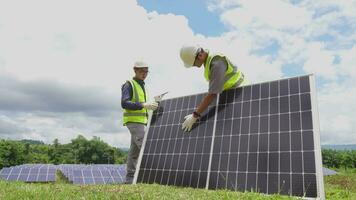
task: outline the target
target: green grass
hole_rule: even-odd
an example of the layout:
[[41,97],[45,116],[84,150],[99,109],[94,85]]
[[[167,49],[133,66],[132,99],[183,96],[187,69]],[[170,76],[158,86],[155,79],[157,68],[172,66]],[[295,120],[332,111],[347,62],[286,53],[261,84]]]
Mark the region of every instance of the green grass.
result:
[[261,194],[249,192],[243,193],[224,190],[209,190],[188,188],[184,188],[168,186],[163,186],[155,184],[150,185],[146,184],[128,185],[95,185],[81,186],[63,183],[35,184],[36,183],[29,184],[18,182],[10,182],[0,181],[0,199],[11,199],[15,200],[22,199],[98,199],[166,199],[172,200],[177,199],[252,199],[250,200],[268,199],[272,200],[279,199],[293,199],[289,197],[277,195],[273,195],[269,196]]
[[[30,183],[14,182],[0,181],[0,199],[12,199],[14,200],[23,199],[79,199],[83,200],[90,199],[166,199],[170,200],[179,199],[249,199],[253,200],[266,199],[294,199],[290,197],[279,195],[267,195],[250,192],[241,193],[224,190],[210,190],[164,186],[154,184],[150,185],[146,184],[128,185],[95,185],[81,186],[68,183],[62,176],[57,176],[59,177],[56,183]],[[356,170],[346,172],[344,170],[337,175],[325,177],[325,187],[327,199],[356,199]]]
[[334,200],[343,199],[356,200],[356,169],[350,169],[347,171],[339,169],[339,174],[330,176],[324,177],[324,182],[325,188],[326,198]]

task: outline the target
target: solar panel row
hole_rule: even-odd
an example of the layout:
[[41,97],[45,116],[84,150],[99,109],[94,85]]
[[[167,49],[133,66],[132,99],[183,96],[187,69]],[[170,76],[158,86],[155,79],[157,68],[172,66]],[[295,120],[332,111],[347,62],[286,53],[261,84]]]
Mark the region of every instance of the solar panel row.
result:
[[5,180],[13,181],[36,182],[52,182],[56,181],[56,173],[57,169],[71,182],[75,184],[99,184],[118,183],[122,183],[125,181],[126,171],[126,165],[106,165],[102,164],[96,165],[84,165],[66,164],[62,165],[40,164],[24,164],[26,165],[21,165],[7,168],[3,168],[0,172],[0,177]]
[[214,189],[219,188],[225,188],[242,191],[252,190],[270,194],[278,193],[298,196],[317,197],[323,197],[320,148],[316,106],[313,95],[313,76],[303,76],[294,78],[252,85],[226,91],[221,94],[216,102],[212,104],[190,133],[186,133],[181,130],[181,123],[186,115],[192,113],[205,94],[200,94],[161,101],[160,109],[153,113],[140,157],[135,178],[136,182],[151,183]]
[[116,170],[110,169],[112,170],[107,169],[93,170],[85,170],[81,169],[83,170],[74,170],[73,173],[73,183],[76,184],[105,184],[122,183],[125,181],[125,177],[123,171]]
[[71,165],[67,164],[65,165],[59,165],[59,169],[68,180],[75,184],[101,184],[122,183],[125,181],[126,171],[126,165]]
[[0,173],[1,178],[6,180],[13,181],[35,182],[54,182],[56,179],[56,167],[53,165],[45,164],[41,164],[39,165],[23,165],[12,167],[7,168],[3,168]]

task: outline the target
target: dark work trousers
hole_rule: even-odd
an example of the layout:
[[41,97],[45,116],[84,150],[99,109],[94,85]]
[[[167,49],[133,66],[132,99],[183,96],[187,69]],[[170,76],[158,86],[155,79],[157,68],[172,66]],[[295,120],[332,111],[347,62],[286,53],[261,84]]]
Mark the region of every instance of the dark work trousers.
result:
[[127,166],[126,183],[132,183],[134,176],[136,168],[137,160],[139,156],[140,150],[143,142],[145,131],[146,126],[144,124],[134,123],[127,123],[126,125],[130,132],[131,136],[131,142],[127,160]]

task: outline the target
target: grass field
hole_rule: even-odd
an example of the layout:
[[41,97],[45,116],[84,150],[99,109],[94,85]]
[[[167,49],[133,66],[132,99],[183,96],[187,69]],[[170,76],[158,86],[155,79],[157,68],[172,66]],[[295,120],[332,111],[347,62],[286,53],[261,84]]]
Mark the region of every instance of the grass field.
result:
[[[184,188],[168,186],[163,186],[155,184],[151,185],[144,184],[130,185],[97,185],[81,186],[68,183],[60,177],[56,183],[30,183],[14,182],[0,181],[0,199],[10,199],[14,200],[23,199],[80,199],[84,200],[87,199],[167,199],[171,200],[176,199],[249,199],[253,200],[266,199],[294,199],[290,197],[278,195],[265,195],[256,193],[248,192],[243,193],[224,190],[209,190],[188,188]],[[341,199],[345,199],[356,200],[356,169],[345,172],[346,171],[342,171],[337,175],[330,176],[324,178],[325,184],[326,198],[334,200]]]

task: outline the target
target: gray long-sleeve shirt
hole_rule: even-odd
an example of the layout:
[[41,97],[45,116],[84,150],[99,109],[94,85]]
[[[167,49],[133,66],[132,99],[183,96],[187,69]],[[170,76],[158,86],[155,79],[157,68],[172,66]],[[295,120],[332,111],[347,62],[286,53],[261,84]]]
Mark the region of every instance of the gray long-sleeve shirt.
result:
[[[122,90],[121,105],[123,109],[136,110],[140,110],[144,107],[142,107],[142,103],[138,102],[135,102],[131,101],[133,93],[133,90],[131,84],[128,82],[127,81],[124,85],[123,83]],[[142,88],[144,92],[145,91],[144,88],[145,82],[141,80],[135,79],[139,84]]]
[[212,59],[210,66],[210,73],[209,88],[208,93],[211,94],[218,94],[222,92],[224,88],[225,78],[225,73],[228,67],[227,62],[224,57],[216,56]]

